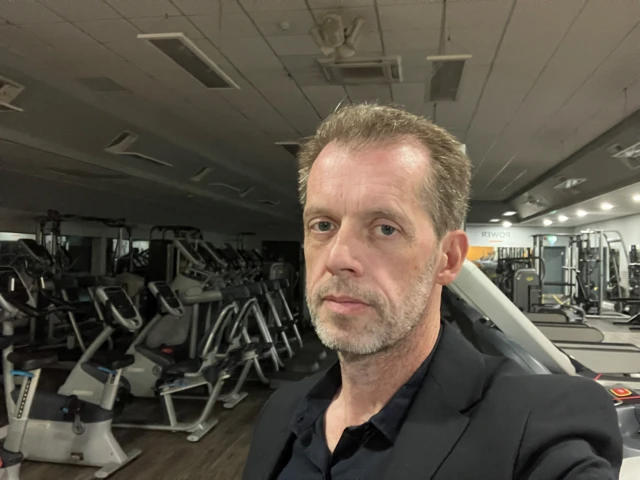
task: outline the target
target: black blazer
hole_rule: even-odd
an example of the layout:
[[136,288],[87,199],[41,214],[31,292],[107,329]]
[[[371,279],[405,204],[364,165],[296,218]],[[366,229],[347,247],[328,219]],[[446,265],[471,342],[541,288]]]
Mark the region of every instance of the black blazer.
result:
[[[481,354],[450,326],[446,325],[424,382],[410,410],[394,446],[391,461],[373,480],[617,480],[622,461],[622,441],[612,400],[604,388],[592,380],[564,375],[528,375],[513,361]],[[317,374],[300,382],[284,386],[269,399],[259,418],[242,480],[264,480],[276,478],[275,474],[288,459],[293,440],[290,424],[297,405],[323,374]]]

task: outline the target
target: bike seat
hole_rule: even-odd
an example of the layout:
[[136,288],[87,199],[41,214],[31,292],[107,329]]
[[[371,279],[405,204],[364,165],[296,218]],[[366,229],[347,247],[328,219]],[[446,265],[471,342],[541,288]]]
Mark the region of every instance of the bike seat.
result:
[[202,364],[201,360],[197,359],[191,359],[184,361],[178,362],[172,365],[167,366],[163,371],[164,374],[171,376],[175,375],[180,376],[190,373],[197,373],[200,369]]
[[55,364],[58,360],[57,354],[50,352],[11,352],[7,358],[13,364],[13,368],[17,370],[28,371],[37,370],[49,365]]
[[133,364],[135,360],[133,355],[128,355],[121,352],[111,351],[97,352],[91,359],[90,362],[110,370],[119,370],[124,368]]

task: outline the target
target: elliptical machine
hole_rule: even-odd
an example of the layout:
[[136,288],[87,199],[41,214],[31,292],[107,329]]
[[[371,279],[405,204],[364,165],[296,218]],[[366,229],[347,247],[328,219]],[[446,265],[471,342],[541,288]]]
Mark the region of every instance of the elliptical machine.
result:
[[[107,478],[140,455],[140,450],[124,451],[112,434],[113,406],[123,368],[133,361],[132,357],[107,351],[101,357],[92,359],[92,363],[108,375],[100,405],[85,403],[73,395],[67,396],[54,393],[36,391],[41,368],[57,361],[56,355],[48,352],[14,352],[10,341],[1,341],[5,393],[9,422],[3,440],[2,459],[6,466],[5,472],[11,480],[19,480],[19,466],[23,456],[34,461],[101,467],[95,474],[95,478]],[[47,315],[49,311],[39,311],[25,303],[28,293],[16,270],[9,267],[0,267],[0,305],[3,337],[11,338],[13,334],[13,321],[22,315],[37,317]],[[24,380],[19,391],[15,387],[14,375],[22,376]],[[126,328],[135,330],[141,325],[131,322],[120,325]]]

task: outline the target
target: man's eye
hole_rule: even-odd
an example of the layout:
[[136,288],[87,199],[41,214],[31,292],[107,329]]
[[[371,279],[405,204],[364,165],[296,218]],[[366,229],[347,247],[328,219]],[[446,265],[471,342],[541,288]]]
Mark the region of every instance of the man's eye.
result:
[[392,236],[397,230],[396,228],[389,225],[380,225],[376,227],[383,236]]
[[331,230],[333,226],[330,222],[326,221],[321,221],[312,225],[311,229],[314,231],[321,232],[327,232]]

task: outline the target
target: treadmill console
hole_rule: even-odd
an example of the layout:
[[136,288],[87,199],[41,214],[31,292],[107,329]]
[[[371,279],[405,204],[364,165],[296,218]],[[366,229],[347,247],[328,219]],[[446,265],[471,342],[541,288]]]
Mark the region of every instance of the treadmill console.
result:
[[166,282],[158,281],[149,283],[149,288],[154,297],[160,301],[164,310],[169,314],[176,317],[181,317],[184,313],[184,309],[181,302],[174,292]]
[[101,304],[105,305],[109,309],[112,316],[117,324],[131,331],[137,331],[142,325],[142,320],[138,311],[127,294],[121,287],[111,286],[102,286],[96,288],[96,295]]

